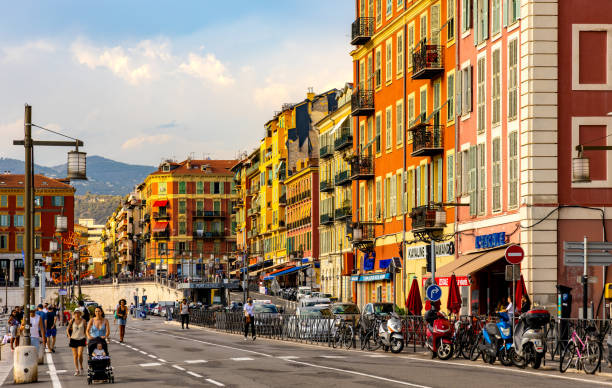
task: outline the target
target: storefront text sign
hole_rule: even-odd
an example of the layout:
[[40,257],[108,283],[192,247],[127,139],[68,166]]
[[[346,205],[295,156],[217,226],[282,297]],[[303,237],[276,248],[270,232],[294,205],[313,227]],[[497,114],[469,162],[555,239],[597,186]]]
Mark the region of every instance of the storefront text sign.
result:
[[[447,287],[450,285],[450,281],[451,277],[436,277],[436,284],[442,287]],[[469,286],[470,284],[469,280],[467,276],[458,276],[456,277],[458,286]],[[430,278],[422,278],[422,286],[424,287],[426,281]]]
[[[422,245],[418,246],[408,247],[407,246],[405,254],[406,260],[413,260],[422,259],[426,258],[426,245]],[[455,254],[455,247],[454,242],[450,241],[445,243],[435,244],[436,257],[443,256],[449,256]]]
[[355,275],[351,276],[351,281],[364,282],[383,280],[387,280],[391,278],[391,274],[389,273],[377,273],[377,274]]
[[505,232],[498,232],[500,233],[495,233],[484,235],[476,236],[475,241],[475,248],[478,249],[491,248],[501,246],[506,244],[506,237]]

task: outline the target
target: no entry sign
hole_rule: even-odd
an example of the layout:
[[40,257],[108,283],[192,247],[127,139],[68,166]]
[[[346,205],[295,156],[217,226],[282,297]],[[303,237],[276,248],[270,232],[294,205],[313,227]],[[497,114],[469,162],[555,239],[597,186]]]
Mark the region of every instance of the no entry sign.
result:
[[505,254],[505,258],[508,263],[516,265],[520,264],[524,257],[524,252],[522,248],[518,245],[510,245],[506,250]]

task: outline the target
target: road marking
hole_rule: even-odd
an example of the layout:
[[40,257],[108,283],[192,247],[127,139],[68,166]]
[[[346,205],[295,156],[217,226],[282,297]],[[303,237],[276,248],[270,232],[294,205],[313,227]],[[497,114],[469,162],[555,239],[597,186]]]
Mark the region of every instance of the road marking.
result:
[[138,351],[141,353],[145,355],[147,355],[149,354],[143,351]]
[[426,386],[392,379],[360,372],[331,367],[325,366],[293,360],[286,360],[289,362],[309,366],[311,367],[332,370],[339,372],[347,373],[379,380],[409,386],[420,388],[431,388]]
[[50,376],[53,388],[61,388],[62,386],[58,377],[56,369],[51,354],[49,353],[50,354],[46,354],[46,358],[48,366]]
[[193,376],[198,378],[202,378],[203,376],[201,375],[191,371],[187,371],[186,373]]
[[211,383],[217,386],[224,387],[225,385],[215,380],[211,379],[206,379],[206,381]]
[[368,355],[368,357],[375,358],[386,358],[390,356],[379,354],[374,354],[372,355]]
[[147,355],[152,358],[157,358],[157,356],[151,354]]
[[276,358],[288,360],[293,359],[297,359],[300,357],[298,356],[280,356]]
[[235,358],[230,358],[231,360],[236,361],[249,361],[254,360],[253,358],[245,357],[239,357]]
[[163,359],[159,358],[158,359],[158,360],[164,363],[168,362],[167,361]]
[[180,367],[182,366],[176,365],[172,365],[173,368],[183,371],[185,371],[185,368]]
[[241,351],[242,352],[247,352],[249,353],[261,355],[267,357],[273,357],[272,355],[245,349],[214,343],[208,342],[195,339],[192,338],[169,334],[169,336],[194,342],[194,341],[200,343],[219,347],[224,348]]
[[162,364],[155,362],[153,363],[147,363],[139,364],[139,366],[144,367],[160,366]]
[[331,355],[322,355],[318,357],[330,359],[341,359],[346,358],[345,356]]
[[[66,371],[68,370],[56,370],[55,372],[59,374],[64,373],[68,372]],[[51,371],[46,371],[47,374],[51,374]]]
[[205,360],[186,360],[185,363],[190,364],[207,363],[207,361]]

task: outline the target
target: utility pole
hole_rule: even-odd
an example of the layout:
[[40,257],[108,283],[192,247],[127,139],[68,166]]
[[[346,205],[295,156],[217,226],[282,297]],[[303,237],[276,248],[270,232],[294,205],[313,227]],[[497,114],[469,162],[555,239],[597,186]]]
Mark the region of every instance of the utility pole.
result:
[[583,319],[586,320],[588,315],[587,313],[588,311],[588,259],[587,238],[588,237],[584,236],[584,262],[582,282],[583,284]]
[[33,146],[31,132],[31,106],[25,105],[24,130],[25,164],[25,220],[25,229],[24,286],[24,316],[26,321],[23,339],[24,339],[24,345],[31,346],[30,335],[30,308],[32,269],[33,260],[32,259],[32,249],[31,251],[33,224],[30,216],[33,206],[31,193],[33,184],[32,179],[32,158]]
[[81,279],[81,267],[80,250],[81,246],[78,246],[76,254],[77,265],[78,287],[78,299],[81,300],[82,298]]
[[63,241],[62,236],[60,231],[59,238],[60,254],[60,296],[59,294],[60,300],[60,322],[63,322],[64,316],[64,296],[62,292],[64,289],[64,269],[63,246]]

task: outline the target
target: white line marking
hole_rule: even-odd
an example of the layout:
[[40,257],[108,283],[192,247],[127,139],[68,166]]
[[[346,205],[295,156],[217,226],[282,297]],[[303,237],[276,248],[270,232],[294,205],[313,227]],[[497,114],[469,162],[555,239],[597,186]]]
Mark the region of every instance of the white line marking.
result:
[[364,373],[348,370],[336,368],[314,364],[298,361],[292,360],[286,360],[288,362],[319,368],[337,371],[361,376],[371,378],[398,384],[420,388],[430,388],[430,387],[422,385],[391,379],[379,376],[372,375]]
[[168,362],[167,361],[163,359],[159,358],[158,359],[158,360],[164,363]]
[[224,387],[225,385],[215,380],[211,379],[206,379],[206,381],[211,383],[217,386]]
[[147,355],[152,358],[157,358],[157,356],[151,354]]
[[298,356],[280,356],[276,358],[288,360],[293,359],[297,359],[300,357]]
[[185,371],[185,369],[178,365],[172,365],[173,368],[183,371]]
[[186,373],[193,376],[198,378],[202,378],[203,376],[191,371],[187,371]]
[[144,355],[148,355],[149,354],[143,351],[139,351],[140,353]]
[[342,359],[346,358],[345,356],[329,355],[322,355],[318,357],[320,357],[330,359]]
[[249,361],[254,360],[253,358],[245,357],[239,357],[235,358],[230,358],[231,360],[236,361]]
[[53,359],[50,353],[46,355],[46,360],[48,365],[49,373],[52,383],[53,388],[61,388],[62,386],[58,377],[57,374],[55,366],[53,362]]
[[[66,371],[68,370],[56,370],[55,372],[59,374],[64,373],[68,372]],[[46,374],[51,374],[51,371],[46,371]]]
[[147,363],[139,364],[139,366],[144,367],[160,366],[162,364],[155,362],[153,363]]
[[273,357],[272,355],[254,351],[239,348],[210,342],[198,340],[191,338],[174,335],[169,335],[172,337],[187,340],[192,342],[196,342],[204,344],[209,345],[235,350],[261,355],[267,357]]
[[190,364],[207,363],[207,361],[205,360],[186,360],[185,363]]
[[368,355],[368,357],[375,358],[386,358],[390,356],[379,354],[374,354],[372,355]]
[[519,253],[507,253],[506,252],[507,256],[512,257],[516,257],[523,256],[523,254]]

